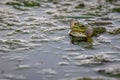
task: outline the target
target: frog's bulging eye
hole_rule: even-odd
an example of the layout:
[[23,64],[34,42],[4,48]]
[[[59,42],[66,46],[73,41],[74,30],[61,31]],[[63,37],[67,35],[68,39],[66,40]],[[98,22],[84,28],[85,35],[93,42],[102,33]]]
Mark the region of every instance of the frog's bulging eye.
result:
[[74,25],[79,25],[79,23],[74,23]]
[[81,27],[85,27],[83,24]]
[[83,28],[85,26],[83,25],[78,26]]
[[77,25],[77,23],[74,23],[74,25]]

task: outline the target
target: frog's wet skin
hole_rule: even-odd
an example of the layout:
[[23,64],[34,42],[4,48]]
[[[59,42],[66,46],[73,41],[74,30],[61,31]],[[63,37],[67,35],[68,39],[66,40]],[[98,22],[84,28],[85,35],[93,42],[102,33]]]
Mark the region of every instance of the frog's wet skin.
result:
[[92,41],[93,28],[90,26],[79,23],[77,20],[72,20],[70,23],[70,30],[71,28],[70,34],[69,32],[71,39],[72,44],[73,43],[77,41],[80,42],[78,41],[92,42],[93,40]]

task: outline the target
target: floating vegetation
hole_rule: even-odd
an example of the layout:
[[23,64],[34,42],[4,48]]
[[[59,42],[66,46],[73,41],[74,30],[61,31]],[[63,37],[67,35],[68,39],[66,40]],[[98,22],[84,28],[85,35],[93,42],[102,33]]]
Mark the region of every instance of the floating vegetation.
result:
[[98,22],[94,22],[88,23],[91,25],[108,25],[112,24],[112,22],[100,21]]
[[112,9],[113,12],[117,12],[120,13],[120,7],[116,7]]
[[[119,36],[120,32],[119,30],[120,21],[119,10],[120,0],[0,0],[0,38],[0,80],[40,80],[38,79],[45,80],[119,80],[119,66],[115,64],[120,64],[120,43],[119,45],[120,40]],[[92,36],[86,41],[86,34],[75,34],[82,37],[70,37],[68,33],[70,29],[69,24],[72,19],[76,19],[84,25],[86,23],[95,29]],[[117,67],[112,70],[107,71],[107,67],[112,68],[111,64]],[[95,73],[94,69],[99,68]],[[93,38],[93,43],[87,42],[88,41],[92,41]],[[113,34],[119,34],[117,35],[111,35]],[[91,32],[93,30],[88,30]],[[111,28],[109,32],[108,30]]]
[[97,69],[97,72],[101,74],[110,76],[111,77],[120,77],[120,65],[111,65],[113,66],[109,66],[104,68]]
[[48,2],[52,2],[56,0],[47,0]]
[[75,80],[109,80],[107,79],[97,78],[93,78],[86,77],[77,79]]
[[117,63],[117,59],[115,59],[115,57],[110,56],[106,54],[100,54],[96,55],[85,55],[75,56],[74,59],[79,61],[80,62],[76,62],[75,65],[79,66],[83,65],[81,66],[89,66],[102,65],[109,62],[113,62],[116,61]]
[[69,18],[80,19],[89,18],[93,18],[95,16],[85,15],[81,15],[79,16],[55,16],[53,17],[58,19],[65,18]]
[[106,2],[111,3],[119,1],[120,0],[106,0]]
[[97,36],[105,32],[106,32],[106,28],[104,27],[94,27],[94,29],[93,36]]
[[29,0],[13,0],[15,1],[7,2],[6,5],[10,5],[14,7],[15,8],[21,10],[19,9],[23,10],[28,9],[24,7],[33,7],[40,6],[40,3],[36,0],[37,1]]
[[114,29],[113,29],[110,31],[108,32],[111,34],[119,34],[120,32],[120,28],[119,27]]

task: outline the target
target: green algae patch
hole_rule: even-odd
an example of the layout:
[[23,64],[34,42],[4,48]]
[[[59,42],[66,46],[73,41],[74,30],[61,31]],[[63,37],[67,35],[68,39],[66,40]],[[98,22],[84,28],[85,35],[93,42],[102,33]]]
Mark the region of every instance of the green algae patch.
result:
[[77,80],[103,80],[105,79],[93,78],[86,78],[88,77],[84,78],[76,79]]
[[107,3],[111,3],[116,2],[119,0],[106,0]]
[[22,6],[22,4],[18,3],[20,2],[14,1],[12,2],[7,2],[6,5],[15,5]]
[[[104,78],[104,77],[80,77],[80,78],[78,77],[78,78],[72,79],[72,80],[114,80],[109,78]],[[70,79],[71,80],[71,79]]]
[[120,34],[120,28],[116,28],[110,31],[108,32],[111,34]]
[[108,25],[112,24],[112,22],[100,21],[95,21],[97,22],[88,23],[91,25]]
[[116,7],[112,9],[112,12],[116,12],[120,13],[120,7]]
[[104,27],[94,27],[94,29],[93,36],[97,36],[105,32],[106,32],[106,28]]
[[81,15],[79,16],[54,16],[54,18],[60,19],[64,18],[68,18],[79,19],[89,18],[93,18],[95,16],[85,15]]
[[38,1],[28,0],[14,0],[16,1],[6,2],[6,5],[8,5],[12,6],[17,9],[22,10],[27,10],[22,7],[33,7],[40,6],[40,3]]

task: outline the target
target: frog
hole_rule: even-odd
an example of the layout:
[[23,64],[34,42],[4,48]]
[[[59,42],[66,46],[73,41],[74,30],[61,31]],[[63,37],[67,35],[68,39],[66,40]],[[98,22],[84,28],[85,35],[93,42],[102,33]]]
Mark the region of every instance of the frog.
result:
[[77,41],[82,41],[89,42],[93,42],[92,37],[92,35],[94,31],[93,27],[89,26],[91,25],[86,24],[86,25],[81,23],[77,20],[72,20],[70,23],[70,30],[69,34],[71,37],[72,42]]

